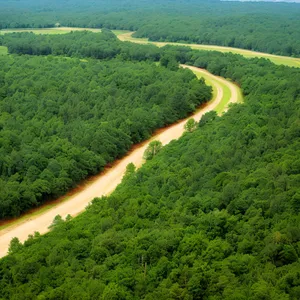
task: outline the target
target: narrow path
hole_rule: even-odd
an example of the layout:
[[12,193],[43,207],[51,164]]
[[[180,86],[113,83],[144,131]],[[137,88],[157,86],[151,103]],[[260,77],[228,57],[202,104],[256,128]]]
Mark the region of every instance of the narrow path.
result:
[[[0,257],[6,256],[10,242],[13,237],[18,237],[22,243],[28,238],[28,235],[33,234],[36,230],[42,234],[46,233],[55,216],[59,215],[64,218],[69,214],[74,216],[82,212],[92,199],[110,194],[121,181],[126,169],[126,166],[130,163],[134,163],[137,168],[141,166],[143,162],[143,154],[148,145],[151,140],[160,140],[164,146],[172,140],[179,138],[184,131],[184,125],[188,118],[177,123],[162,130],[147,141],[143,143],[121,160],[107,172],[100,174],[94,182],[81,191],[74,195],[68,200],[56,206],[41,214],[29,217],[20,223],[14,224],[0,231]],[[214,85],[215,94],[214,97],[205,107],[198,110],[191,116],[197,121],[201,119],[202,115],[209,111],[213,110],[219,105],[223,98],[223,93],[222,84],[226,84],[231,91],[231,95],[227,102],[233,103],[238,101],[239,88],[225,79],[215,76],[204,70],[194,67],[183,65],[182,67],[191,69],[198,77],[204,76],[209,79],[208,84]]]

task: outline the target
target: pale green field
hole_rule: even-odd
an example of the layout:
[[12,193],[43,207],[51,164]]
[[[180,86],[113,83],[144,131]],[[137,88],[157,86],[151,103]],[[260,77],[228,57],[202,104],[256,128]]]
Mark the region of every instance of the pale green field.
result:
[[[86,30],[94,32],[101,32],[101,29],[91,28],[83,28],[63,27],[59,27],[57,28],[43,28],[39,29],[35,28],[19,29],[6,29],[0,30],[0,34],[12,33],[17,32],[32,32],[36,34],[64,34],[69,33],[72,31],[82,31]],[[129,33],[131,32],[127,30],[112,30],[113,33],[118,36],[119,35]]]
[[162,47],[166,45],[175,45],[186,46],[198,50],[217,51],[225,53],[232,52],[230,53],[238,54],[242,55],[247,58],[252,58],[257,57],[262,58],[266,58],[276,64],[280,65],[284,65],[292,67],[300,67],[300,58],[297,58],[282,56],[275,55],[264,53],[241,49],[228,47],[208,45],[188,44],[181,43],[155,42],[151,42],[147,39],[137,38],[132,37],[133,32],[130,33],[118,34],[118,38],[123,41],[129,41],[142,44],[153,44],[159,47]]
[[224,111],[231,97],[231,93],[230,89],[226,85],[219,82],[219,83],[222,87],[223,91],[223,96],[221,101],[215,109],[218,114],[221,115]]
[[7,47],[3,46],[0,46],[0,55],[4,55],[8,54],[8,51]]
[[[17,32],[32,32],[36,34],[63,34],[68,33],[72,31],[81,31],[86,30],[94,32],[101,32],[101,29],[89,28],[83,28],[63,27],[59,27],[57,28],[43,28],[39,29],[35,28],[19,29],[5,29],[0,31],[0,34],[12,33]],[[116,31],[119,32],[115,34],[121,34],[122,32],[120,31]]]
[[125,33],[130,33],[130,31],[126,30],[112,30],[113,33],[118,36],[118,35],[127,34]]

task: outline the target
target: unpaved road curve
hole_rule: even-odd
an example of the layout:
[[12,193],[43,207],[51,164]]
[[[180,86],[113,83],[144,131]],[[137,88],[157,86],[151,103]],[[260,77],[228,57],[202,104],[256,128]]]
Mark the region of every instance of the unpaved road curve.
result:
[[[196,74],[200,72],[210,77],[214,80],[213,82],[215,86],[217,89],[217,97],[221,97],[221,99],[216,99],[216,101],[220,102],[222,98],[223,94],[223,92],[222,88],[219,84],[219,83],[223,83],[225,85],[229,88],[231,93],[229,102],[227,104],[224,111],[228,111],[228,105],[232,103],[238,103],[240,99],[239,94],[240,96],[240,91],[238,87],[233,83],[221,77],[212,75],[212,74],[205,70],[192,66],[182,64],[181,66],[184,68],[188,68],[194,72]],[[194,116],[194,119],[198,121],[197,117]],[[199,120],[202,117],[200,116]],[[212,110],[214,109],[213,107]]]
[[[22,243],[28,238],[28,235],[33,234],[36,230],[42,234],[46,233],[55,216],[59,215],[64,218],[69,214],[74,216],[82,212],[92,199],[110,194],[121,181],[127,166],[130,163],[134,163],[136,167],[140,167],[143,162],[142,156],[150,141],[155,139],[161,141],[163,145],[168,144],[171,140],[179,138],[184,131],[184,125],[187,119],[185,119],[163,130],[158,134],[153,136],[150,140],[144,143],[139,147],[132,151],[117,164],[104,174],[100,174],[94,182],[83,190],[74,195],[68,200],[52,208],[45,212],[33,217],[28,216],[28,219],[23,222],[8,227],[0,231],[0,257],[6,256],[10,242],[13,237],[18,237]],[[192,117],[196,120],[200,120],[201,116],[207,112],[213,110],[220,102],[223,96],[223,92],[220,82],[224,83],[231,89],[231,97],[229,102],[237,102],[238,98],[238,87],[226,80],[215,76],[204,70],[197,68],[183,65],[184,68],[189,68],[193,71],[197,71],[197,75],[205,74],[211,78],[217,92],[215,98],[208,103],[205,107],[196,111]]]

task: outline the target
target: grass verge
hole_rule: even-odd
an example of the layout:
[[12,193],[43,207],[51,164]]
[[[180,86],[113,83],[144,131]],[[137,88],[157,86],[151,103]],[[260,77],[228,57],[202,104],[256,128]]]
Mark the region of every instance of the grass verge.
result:
[[101,29],[91,28],[85,28],[60,27],[56,28],[34,28],[14,29],[5,29],[0,31],[0,34],[12,33],[17,32],[32,32],[36,34],[64,34],[68,33],[72,31],[81,31],[86,30],[94,32],[101,32]]
[[8,48],[4,46],[0,46],[0,55],[7,55],[8,53]]
[[[220,102],[215,109],[218,115],[221,115],[225,110],[231,98],[231,93],[230,88],[226,84],[219,80],[215,79],[211,76],[203,72],[199,71],[193,71],[197,76],[199,78],[203,77],[205,80],[206,84],[212,87],[213,89],[213,96],[211,101],[214,101],[217,95],[217,86],[222,88],[223,92],[222,98]],[[243,98],[240,90],[237,86],[236,89],[238,93],[238,102],[242,102]]]

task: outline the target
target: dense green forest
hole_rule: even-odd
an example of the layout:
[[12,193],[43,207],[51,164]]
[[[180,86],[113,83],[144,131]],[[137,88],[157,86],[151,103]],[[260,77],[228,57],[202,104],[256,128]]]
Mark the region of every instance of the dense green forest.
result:
[[[234,81],[241,87],[245,97],[244,104],[234,104],[223,117],[209,111],[197,124],[191,120],[185,127],[187,132],[179,139],[162,148],[159,141],[152,141],[153,150],[145,152],[146,163],[138,171],[133,164],[128,166],[122,183],[112,195],[93,200],[84,213],[75,218],[68,216],[64,221],[59,215],[54,219],[50,232],[42,236],[37,232],[22,245],[15,237],[11,243],[8,256],[0,259],[0,300],[9,299],[97,299],[261,300],[300,300],[300,69],[275,65],[264,59],[246,59],[239,55],[192,50],[187,47],[166,46],[160,49],[153,46],[122,43],[107,29],[101,33],[75,32],[64,35],[38,35],[23,33],[0,35],[0,45],[7,45],[10,55],[0,56],[0,219],[13,216],[62,194],[81,180],[102,170],[106,164],[125,154],[132,145],[149,137],[154,130],[186,116],[211,97],[211,90],[190,71],[177,68],[180,63],[193,65]],[[300,57],[300,5],[279,3],[231,3],[203,0],[152,0],[97,0],[50,0],[0,0],[0,28],[69,26],[117,28],[137,31],[136,36],[159,40],[225,45]]]
[[175,71],[146,62],[140,63],[126,62],[120,59],[104,61],[71,59],[60,57],[0,56],[0,190],[0,218],[17,216],[22,212],[41,203],[46,200],[61,195],[81,180],[98,172],[108,163],[125,154],[132,145],[148,138],[155,129],[171,123],[186,116],[202,103],[210,99],[212,90],[187,70],[175,68]]
[[60,35],[37,35],[33,33],[18,33],[6,34],[0,37],[0,45],[4,45],[8,47],[9,53],[19,54],[40,55],[60,55],[85,58],[90,57],[97,59],[109,59],[117,57],[123,60],[139,60],[137,61],[148,60],[157,61],[160,57],[160,52],[158,48],[152,45],[142,46],[144,45],[134,45],[128,42],[121,42],[110,30],[102,30],[102,33],[94,33],[86,31],[78,32],[72,32],[61,37]]
[[[57,217],[50,233],[40,237],[37,233],[22,245],[15,239],[11,242],[10,255],[0,260],[0,298],[7,299],[213,299],[254,299],[295,300],[300,298],[300,216],[300,159],[300,122],[300,73],[298,69],[276,66],[264,59],[245,59],[239,55],[194,51],[187,48],[164,47],[162,56],[175,57],[178,61],[206,68],[213,73],[232,79],[239,83],[245,95],[245,103],[233,106],[224,116],[218,118],[214,112],[204,115],[196,129],[165,147],[139,170],[130,165],[122,183],[111,196],[94,200],[85,213],[74,219],[68,218],[64,221]],[[195,82],[191,74],[176,71],[176,76],[186,76]],[[48,59],[40,58],[45,64]]]
[[40,1],[26,0],[14,1],[0,0],[0,28],[52,27],[58,24],[64,26],[95,27],[99,28],[136,30],[136,37],[146,37],[156,41],[180,41],[204,44],[212,44],[243,48],[284,55],[300,56],[300,3],[247,3],[204,0],[191,0],[187,1],[175,0],[164,0],[144,1],[115,0],[107,1],[103,0],[97,1],[87,0],[83,2],[75,0],[71,1],[52,1],[46,0]]
[[178,20],[174,15],[174,17],[166,16],[157,21],[141,27],[137,31],[134,35],[136,37],[145,37],[153,41],[185,42],[200,44],[207,44],[233,47],[282,55],[300,57],[300,3],[299,10],[294,16],[290,17],[288,15],[282,16],[271,17],[267,14],[263,15],[240,15],[228,16],[221,18],[205,18],[205,20],[197,18],[183,17]]

